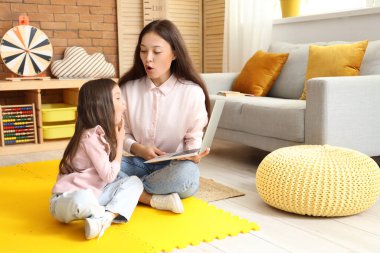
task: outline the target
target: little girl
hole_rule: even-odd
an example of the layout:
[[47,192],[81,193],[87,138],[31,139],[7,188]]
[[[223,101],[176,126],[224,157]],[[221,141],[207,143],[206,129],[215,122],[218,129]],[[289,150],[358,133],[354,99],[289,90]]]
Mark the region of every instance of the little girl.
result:
[[124,134],[125,136],[124,123],[122,116],[126,108],[121,96],[121,91],[117,84],[111,79],[90,80],[82,86],[79,92],[78,107],[78,115],[75,127],[75,132],[64,152],[63,157],[59,165],[59,172],[50,202],[50,212],[58,221],[66,223],[79,219],[85,219],[85,239],[100,238],[112,222],[126,222],[130,219],[133,212],[143,191],[143,185],[139,178],[135,176],[121,178],[117,176],[119,172],[122,155]]

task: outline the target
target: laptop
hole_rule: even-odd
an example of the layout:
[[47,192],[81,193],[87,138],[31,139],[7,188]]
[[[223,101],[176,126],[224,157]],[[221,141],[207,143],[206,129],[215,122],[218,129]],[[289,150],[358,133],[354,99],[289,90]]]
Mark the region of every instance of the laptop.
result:
[[197,154],[201,153],[211,146],[215,133],[222,113],[225,102],[225,100],[216,100],[214,104],[210,119],[205,133],[203,137],[201,148],[188,150],[177,152],[172,153],[168,153],[164,155],[158,156],[152,159],[145,161],[145,163],[152,163],[170,160],[183,158],[197,155]]

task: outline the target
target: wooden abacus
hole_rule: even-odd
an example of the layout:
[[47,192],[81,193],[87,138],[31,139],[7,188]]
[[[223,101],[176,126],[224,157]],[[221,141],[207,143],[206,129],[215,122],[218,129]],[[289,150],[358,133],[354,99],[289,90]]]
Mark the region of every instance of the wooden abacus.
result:
[[28,143],[37,143],[37,136],[35,115],[35,111],[34,104],[27,104],[25,105],[12,105],[0,106],[1,117],[0,118],[0,126],[1,140],[2,146],[15,144]]

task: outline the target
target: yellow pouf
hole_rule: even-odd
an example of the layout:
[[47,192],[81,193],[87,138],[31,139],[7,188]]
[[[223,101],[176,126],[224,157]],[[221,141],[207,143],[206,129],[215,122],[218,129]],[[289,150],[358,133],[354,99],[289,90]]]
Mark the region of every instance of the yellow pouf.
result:
[[303,145],[281,148],[269,154],[259,165],[256,176],[256,184],[259,195],[268,204],[282,210],[303,215],[320,216],[345,216],[359,213],[371,207],[376,201],[380,194],[380,168],[374,160],[360,152],[349,149],[324,145]]

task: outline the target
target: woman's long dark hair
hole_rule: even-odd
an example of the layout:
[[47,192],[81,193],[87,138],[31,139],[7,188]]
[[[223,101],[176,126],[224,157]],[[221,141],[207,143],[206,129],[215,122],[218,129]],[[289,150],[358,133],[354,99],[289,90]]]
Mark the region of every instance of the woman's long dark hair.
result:
[[194,67],[191,59],[187,50],[183,39],[177,27],[169,20],[156,20],[144,27],[139,36],[134,55],[133,67],[119,79],[119,84],[120,86],[124,85],[127,81],[139,79],[147,75],[146,74],[143,63],[140,57],[140,47],[143,36],[148,33],[151,32],[155,33],[169,43],[177,58],[171,62],[171,73],[175,75],[179,79],[189,80],[199,85],[202,89],[205,95],[205,104],[209,117],[210,115],[210,101],[206,85]]
[[110,145],[110,153],[109,157],[110,161],[114,160],[116,153],[116,145],[117,143],[115,127],[115,114],[112,91],[117,83],[110,79],[99,79],[86,82],[80,89],[79,93],[77,111],[78,114],[75,126],[75,132],[64,152],[63,157],[59,165],[59,170],[60,174],[67,174],[79,171],[73,167],[72,160],[78,149],[79,143],[85,130],[93,128],[98,125],[102,127],[105,133],[105,139]]

